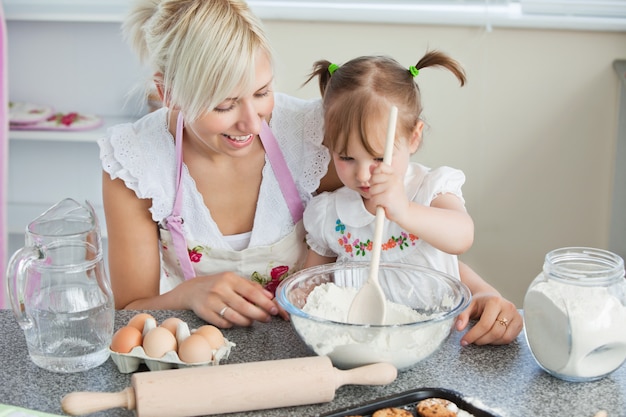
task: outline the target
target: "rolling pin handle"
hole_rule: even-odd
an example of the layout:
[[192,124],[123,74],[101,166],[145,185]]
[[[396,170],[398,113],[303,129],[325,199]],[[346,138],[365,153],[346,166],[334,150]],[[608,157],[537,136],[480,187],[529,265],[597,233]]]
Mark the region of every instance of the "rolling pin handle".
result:
[[389,384],[395,380],[397,376],[397,369],[393,364],[381,362],[368,365],[362,366],[347,370],[340,370],[334,367],[336,379],[335,386],[336,389],[344,385],[352,384],[367,385],[385,385]]
[[118,407],[122,407],[131,410],[135,409],[135,395],[133,387],[129,387],[117,393],[92,392],[72,392],[63,397],[61,401],[62,410],[67,414],[75,416],[87,414]]

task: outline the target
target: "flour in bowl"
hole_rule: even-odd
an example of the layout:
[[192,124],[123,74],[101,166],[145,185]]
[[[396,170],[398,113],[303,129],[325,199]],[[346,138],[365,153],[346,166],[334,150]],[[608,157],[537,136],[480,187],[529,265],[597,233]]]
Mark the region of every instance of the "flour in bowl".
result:
[[319,355],[328,355],[337,367],[350,368],[364,364],[383,361],[392,363],[399,369],[405,369],[424,359],[436,350],[449,334],[454,318],[450,318],[421,325],[413,325],[407,324],[426,320],[430,317],[420,313],[407,306],[390,302],[386,303],[387,313],[385,327],[370,327],[338,323],[347,323],[348,310],[357,292],[355,288],[339,286],[333,283],[326,283],[318,286],[309,294],[303,311],[312,316],[332,321],[337,323],[310,320],[294,315],[292,317],[293,324],[303,340]]
[[[353,300],[356,295],[358,290],[352,287],[342,287],[329,282],[316,287],[309,295],[303,311],[311,315],[329,320],[346,323],[348,322],[348,312]],[[400,304],[386,301],[386,319],[384,325],[410,323],[427,319],[428,317],[419,313],[407,306]]]

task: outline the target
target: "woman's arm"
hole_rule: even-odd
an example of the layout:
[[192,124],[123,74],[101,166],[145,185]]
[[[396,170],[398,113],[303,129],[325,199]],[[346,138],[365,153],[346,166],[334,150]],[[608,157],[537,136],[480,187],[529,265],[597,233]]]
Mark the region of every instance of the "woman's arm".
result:
[[326,257],[319,254],[309,248],[304,265],[303,264],[303,269],[305,268],[331,263],[336,261],[337,257]]
[[131,189],[127,188],[124,182],[120,179],[111,180],[109,173],[103,172],[102,189],[108,236],[108,247],[109,269],[116,308],[170,308],[176,306],[160,306],[154,298],[159,296],[160,270],[160,262],[157,225],[153,222],[149,209],[152,200],[146,199],[139,199]]
[[[229,327],[233,325],[248,326],[254,321],[267,321],[279,312],[272,295],[259,284],[243,278],[231,272],[193,278],[185,281],[168,292],[160,295],[160,258],[158,229],[151,216],[149,209],[151,201],[147,199],[139,199],[133,191],[127,188],[121,179],[111,180],[107,173],[103,173],[103,197],[108,233],[109,267],[116,308],[143,309],[192,310],[201,318],[220,327]],[[219,315],[224,307],[229,307],[227,314]]]
[[523,327],[523,318],[513,303],[503,297],[494,287],[489,284],[472,269],[464,263],[459,261],[460,280],[468,286],[472,294],[472,300],[470,306],[457,318],[456,329],[462,331],[468,326],[470,319],[478,320],[473,327],[461,338],[461,345],[475,344],[480,345],[491,344],[498,345],[511,343],[519,334]]

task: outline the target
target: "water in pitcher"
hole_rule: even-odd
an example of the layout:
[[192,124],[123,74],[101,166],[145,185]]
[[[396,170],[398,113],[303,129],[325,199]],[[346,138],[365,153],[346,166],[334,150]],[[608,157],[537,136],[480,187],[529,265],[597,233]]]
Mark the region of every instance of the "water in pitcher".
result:
[[[49,310],[34,309],[29,312],[34,325],[24,330],[30,356],[34,363],[42,368],[57,372],[77,372],[93,368],[105,362],[109,356],[109,349],[114,322],[114,316],[110,300],[101,304],[84,310],[60,313]],[[99,295],[90,293],[84,288],[71,287],[66,289],[60,288],[53,293],[47,295],[53,298],[58,297],[63,298],[74,295],[78,295],[80,300]]]
[[105,362],[109,355],[108,347],[113,333],[114,307],[113,296],[103,260],[98,222],[92,207],[88,202],[84,206],[71,199],[65,199],[28,224],[24,246],[14,253],[7,266],[7,279],[9,299],[16,319],[24,332],[30,356],[34,363],[47,370],[58,372],[77,372],[93,368]]

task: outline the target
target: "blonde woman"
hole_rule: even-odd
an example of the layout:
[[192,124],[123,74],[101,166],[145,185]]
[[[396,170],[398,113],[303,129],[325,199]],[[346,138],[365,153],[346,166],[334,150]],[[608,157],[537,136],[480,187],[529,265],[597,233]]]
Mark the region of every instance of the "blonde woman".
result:
[[272,51],[258,19],[252,14],[243,0],[141,0],[136,3],[123,27],[128,39],[143,61],[151,66],[155,85],[165,106],[135,122],[114,127],[99,141],[103,170],[103,197],[108,232],[110,273],[117,308],[142,309],[190,309],[203,319],[220,327],[245,326],[257,321],[265,322],[280,313],[272,290],[278,281],[300,267],[306,253],[301,217],[304,206],[316,191],[339,186],[332,176],[327,176],[330,157],[322,142],[322,111],[320,100],[306,101],[275,93]]

